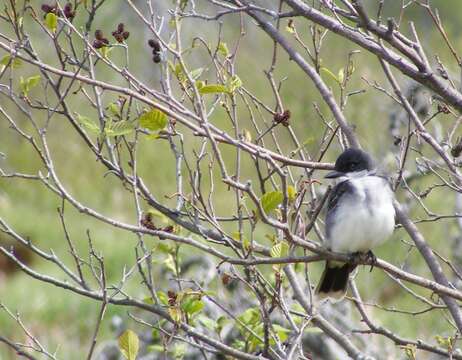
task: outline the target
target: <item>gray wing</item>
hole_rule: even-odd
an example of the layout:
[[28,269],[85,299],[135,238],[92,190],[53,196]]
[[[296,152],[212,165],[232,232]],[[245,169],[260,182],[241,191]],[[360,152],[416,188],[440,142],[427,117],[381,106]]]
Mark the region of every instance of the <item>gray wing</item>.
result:
[[327,210],[325,225],[326,230],[327,244],[325,244],[329,246],[330,231],[334,225],[335,218],[335,214],[342,200],[345,200],[346,197],[353,195],[355,191],[354,187],[349,180],[345,180],[334,187],[330,194],[328,199]]

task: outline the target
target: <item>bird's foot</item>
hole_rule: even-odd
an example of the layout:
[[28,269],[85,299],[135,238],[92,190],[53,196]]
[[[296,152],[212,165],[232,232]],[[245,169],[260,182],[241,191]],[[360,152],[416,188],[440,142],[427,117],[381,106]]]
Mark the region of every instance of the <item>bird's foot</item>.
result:
[[349,258],[349,262],[354,265],[358,265],[365,262],[370,263],[371,266],[370,271],[372,271],[377,261],[377,258],[371,250],[369,250],[369,251],[365,253],[361,252],[357,252],[350,254]]
[[365,260],[369,262],[370,262],[371,268],[370,266],[370,271],[371,273],[374,267],[377,262],[377,258],[374,253],[370,250],[365,254]]

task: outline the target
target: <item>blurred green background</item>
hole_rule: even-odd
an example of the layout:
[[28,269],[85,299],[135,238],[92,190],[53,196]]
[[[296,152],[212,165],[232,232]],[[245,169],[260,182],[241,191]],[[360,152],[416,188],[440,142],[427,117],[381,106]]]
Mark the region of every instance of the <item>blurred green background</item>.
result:
[[[98,303],[32,279],[20,271],[0,274],[0,301],[13,311],[18,311],[24,323],[52,353],[55,349],[60,359],[80,359],[86,353],[100,307]],[[98,163],[66,120],[55,114],[48,132],[48,140],[58,174],[70,193],[82,203],[112,217],[128,223],[137,222],[132,196]],[[36,181],[0,179],[0,216],[17,232],[45,251],[51,249],[69,265],[72,261],[57,212],[61,200]],[[355,70],[347,90],[365,89],[365,93],[350,97],[345,110],[346,116],[355,127],[363,147],[373,154],[390,174],[397,169],[391,152],[396,151],[390,132],[390,119],[398,110],[389,98],[367,85],[363,78],[385,84],[378,60],[363,50],[354,56]],[[280,49],[275,74],[276,81],[285,78],[281,91],[282,102],[292,113],[291,123],[300,141],[305,142],[308,153],[316,154],[324,127],[313,107],[315,101],[328,120],[331,116],[308,78]],[[97,249],[104,255],[109,284],[120,281],[124,266],[133,266],[136,237],[96,221],[77,212],[67,204],[65,208],[65,220],[74,243],[82,254],[88,254],[87,228]],[[102,6],[95,20],[92,31],[98,28],[109,34],[119,22],[124,22],[131,34],[127,42],[130,55],[130,71],[154,88],[159,89],[160,67],[152,62],[146,44],[149,34],[141,22],[123,1],[111,0]],[[274,99],[265,74],[271,63],[272,43],[252,22],[245,21],[246,33],[241,42],[236,63],[236,71],[247,89],[274,108]],[[140,171],[153,193],[160,199],[175,192],[175,165],[167,140],[152,141],[142,138],[139,161]],[[451,332],[441,311],[432,311],[416,317],[369,308],[377,320],[402,335],[427,339],[437,334],[447,337]],[[413,310],[426,307],[397,287],[382,271],[359,271],[360,294],[370,302],[378,301],[385,306]],[[0,119],[0,151],[6,155],[0,162],[3,169],[34,174],[42,168],[30,145],[11,130],[4,119]],[[424,9],[412,4],[404,13],[401,30],[408,34],[408,21],[414,21],[431,62],[437,54],[450,71],[457,74],[457,65]],[[392,240],[377,250],[377,255],[396,265],[404,264],[408,270],[423,276],[430,276],[417,251],[400,240],[410,241],[402,230],[397,230]],[[460,230],[452,219],[418,225],[426,238],[439,253],[452,259],[453,242]],[[347,54],[359,47],[329,33],[321,50],[322,65],[336,75],[346,64]],[[449,37],[457,51],[461,46],[461,32],[462,12],[453,10],[461,6],[458,0],[442,0],[431,2],[438,9]],[[184,45],[189,43],[197,35],[216,47],[218,26],[214,22],[186,19],[183,24]],[[56,55],[50,48],[51,43],[29,16],[23,20],[30,33],[33,45],[44,61],[56,64]],[[444,214],[454,212],[454,197],[447,190],[436,188],[423,201],[433,212]],[[223,41],[233,48],[240,30],[238,16],[223,17]],[[25,338],[20,329],[4,311],[0,311],[0,335],[21,341]],[[111,339],[110,319],[115,313],[126,319],[128,308],[109,306],[98,339]],[[222,215],[229,214],[229,203],[235,204],[233,194],[217,184],[219,196],[214,199],[217,212]],[[185,57],[191,70],[209,63],[205,51],[198,46]],[[30,265],[38,271],[62,279],[63,275],[56,266],[35,257]],[[3,94],[0,103],[25,130],[33,131],[31,126]],[[430,131],[444,133],[455,119],[448,115],[439,115],[430,125]],[[99,63],[96,68],[97,78],[123,85],[123,81]],[[87,116],[96,115],[85,105],[85,100],[76,96],[70,102],[73,110]],[[37,73],[36,69],[25,65],[14,71],[13,88],[18,89],[19,77]],[[287,154],[294,149],[285,129],[276,129],[277,134]],[[429,176],[410,184],[417,194],[436,180]],[[157,0],[152,2],[158,14],[168,17],[167,10],[173,2]],[[229,129],[229,120],[225,119],[223,112],[217,111],[211,120],[223,129]],[[296,18],[295,25],[299,34],[309,43],[307,22]],[[396,16],[400,2],[385,2],[384,17]],[[126,291],[141,298],[145,295],[139,287],[139,281],[131,281]],[[111,59],[121,66],[125,56],[121,47],[111,51]],[[198,149],[199,141],[186,131],[188,150]],[[338,98],[338,86],[332,78],[323,73],[323,77]],[[78,29],[86,20],[86,13],[79,11],[73,23]],[[415,203],[411,208],[413,218],[423,218],[426,214]],[[5,346],[0,345],[0,359],[16,358]],[[340,150],[336,144],[324,160],[333,161]],[[104,104],[117,100],[117,95],[104,93]],[[397,194],[401,201],[410,200],[402,188]],[[233,164],[233,152],[226,148],[229,165]],[[412,155],[407,167],[410,171],[416,170]],[[242,115],[240,127],[252,129]],[[243,174],[253,178],[250,162]],[[41,112],[33,112],[39,122],[45,120]],[[31,91],[31,96],[41,97],[40,88]],[[38,14],[41,2],[31,1]],[[369,10],[376,14],[376,6],[371,0]],[[403,87],[410,86],[408,80],[399,78]],[[2,22],[1,30],[12,34]],[[263,227],[257,231],[263,237],[266,231]],[[282,20],[281,29],[285,28],[288,20]],[[319,272],[318,265],[312,267],[315,273]],[[134,1],[142,8],[144,1]],[[273,119],[265,114],[268,124]],[[201,77],[213,76],[211,71]],[[403,125],[401,135],[408,131]],[[209,14],[215,11],[204,7]],[[161,200],[172,206],[172,201]],[[433,105],[430,114],[437,108]],[[243,105],[240,113],[245,114]]]

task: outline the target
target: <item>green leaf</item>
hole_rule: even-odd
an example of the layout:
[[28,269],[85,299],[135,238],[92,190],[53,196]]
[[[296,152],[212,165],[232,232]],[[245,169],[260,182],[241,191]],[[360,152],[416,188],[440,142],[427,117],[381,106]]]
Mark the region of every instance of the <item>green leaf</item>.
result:
[[151,345],[147,347],[150,352],[157,352],[164,353],[165,351],[165,349],[163,345]]
[[234,91],[242,86],[242,80],[236,75],[235,75],[231,77],[231,78],[228,85],[228,91],[231,93],[235,92]]
[[225,325],[229,320],[224,316],[220,316],[217,320],[216,322],[216,326],[215,326],[217,333],[220,333],[223,328]]
[[3,70],[9,63],[12,69],[14,69],[19,68],[22,64],[21,59],[14,57],[10,64],[10,62],[11,57],[10,55],[6,55],[2,57],[0,61],[0,65],[2,65],[2,72]]
[[200,68],[193,70],[190,72],[190,76],[191,76],[193,80],[197,80],[200,77],[204,70],[204,68]]
[[295,200],[297,193],[295,187],[290,185],[287,189],[288,195],[288,199],[291,203]]
[[20,88],[21,92],[25,94],[26,96],[28,91],[27,87],[27,84],[23,77],[24,76],[20,76]]
[[252,142],[252,136],[251,132],[247,129],[244,128],[243,131],[244,138],[246,142]]
[[175,345],[173,350],[172,353],[174,359],[183,359],[183,358],[186,354],[187,348],[185,344],[180,343]]
[[168,297],[166,293],[162,291],[157,291],[156,294],[161,304],[166,305],[168,305]]
[[45,17],[45,24],[48,29],[52,32],[55,32],[57,28],[58,22],[58,18],[56,14],[49,12],[51,13],[47,13]]
[[168,310],[168,312],[170,316],[176,323],[180,323],[182,319],[182,314],[180,309],[176,307],[170,307]]
[[218,45],[218,51],[222,56],[227,57],[228,57],[229,53],[229,50],[226,43],[222,42],[221,41]]
[[139,339],[136,333],[131,330],[126,330],[118,339],[119,348],[123,355],[127,360],[135,360],[139,350]]
[[226,93],[228,92],[228,88],[226,86],[219,84],[211,84],[209,85],[205,85],[199,88],[199,93],[202,94],[222,93]]
[[344,80],[345,76],[345,73],[343,68],[341,68],[338,72],[338,77],[337,75],[338,81],[341,85],[342,84]]
[[79,114],[77,114],[77,120],[79,123],[81,125],[88,130],[94,133],[99,133],[100,131],[100,129],[98,125],[93,122],[89,117],[83,116]]
[[109,54],[112,50],[113,49],[112,47],[104,46],[99,49],[99,50],[103,58],[109,58]]
[[26,97],[27,95],[31,89],[37,85],[40,81],[40,75],[35,75],[37,76],[28,77],[30,78],[24,79],[21,75],[20,78],[20,88]]
[[[242,245],[244,249],[244,250],[248,250],[250,247],[250,240],[244,235],[242,235]],[[241,241],[241,237],[239,232],[233,232],[232,235],[233,239],[234,239],[237,241]]]
[[119,107],[118,107],[116,103],[111,103],[108,105],[108,109],[112,114],[113,115],[117,116],[120,115]]
[[289,332],[290,334],[290,330],[281,326],[277,324],[273,324],[273,328],[279,338],[281,342],[284,342],[288,337]]
[[176,272],[175,262],[173,257],[170,253],[165,261],[164,259],[164,264],[167,268],[169,270],[176,275],[177,275]]
[[251,326],[260,323],[260,312],[258,308],[249,308],[237,318],[246,325]]
[[327,74],[338,83],[340,83],[339,79],[328,69],[324,67],[321,67],[320,71],[325,72]]
[[202,310],[204,306],[204,304],[201,300],[195,299],[188,299],[183,305],[182,303],[182,308],[187,314],[192,315]]
[[159,131],[163,129],[167,126],[168,119],[166,114],[160,110],[156,109],[151,110],[146,112],[141,115],[139,119],[140,126],[151,131]]
[[28,77],[26,81],[29,87],[29,90],[36,86],[40,83],[41,76],[39,75],[35,75],[35,76]]
[[154,208],[149,208],[147,212],[156,218],[156,222],[160,221],[161,223],[166,225],[169,224],[169,218],[161,212]]
[[135,128],[135,125],[131,122],[124,120],[123,121],[113,122],[107,126],[105,128],[105,134],[110,137],[117,136],[127,135],[133,132]]
[[213,320],[203,315],[199,315],[199,322],[209,330],[214,330],[216,325],[216,322]]
[[272,211],[276,209],[278,205],[282,203],[283,199],[283,195],[281,191],[272,191],[274,192],[269,192],[263,195],[260,200],[262,207],[266,214],[268,214]]

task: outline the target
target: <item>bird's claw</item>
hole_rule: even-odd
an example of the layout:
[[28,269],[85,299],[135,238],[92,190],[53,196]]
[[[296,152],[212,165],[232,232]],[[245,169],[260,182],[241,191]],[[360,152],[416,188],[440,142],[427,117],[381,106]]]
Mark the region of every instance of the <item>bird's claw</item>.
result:
[[370,250],[367,253],[357,252],[350,254],[349,258],[349,262],[352,264],[357,265],[364,262],[370,263],[371,267],[370,268],[370,272],[372,271],[377,261],[377,258],[374,253]]
[[366,261],[370,262],[371,264],[370,271],[371,273],[374,267],[377,262],[377,258],[374,253],[370,250],[364,255],[366,255],[365,257]]

